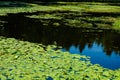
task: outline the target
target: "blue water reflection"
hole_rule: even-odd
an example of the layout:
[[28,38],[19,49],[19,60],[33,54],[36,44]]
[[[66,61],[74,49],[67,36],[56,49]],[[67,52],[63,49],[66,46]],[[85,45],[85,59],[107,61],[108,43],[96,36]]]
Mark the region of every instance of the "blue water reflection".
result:
[[[92,64],[99,64],[105,68],[108,68],[114,70],[120,68],[120,56],[113,51],[111,55],[106,55],[106,53],[103,49],[102,45],[100,44],[99,46],[95,41],[90,49],[87,44],[81,53],[80,49],[80,45],[77,46],[77,47],[73,45],[71,45],[68,51],[72,54],[77,54],[89,56],[91,57],[90,60]],[[66,51],[65,47],[64,49],[63,47],[62,51]]]

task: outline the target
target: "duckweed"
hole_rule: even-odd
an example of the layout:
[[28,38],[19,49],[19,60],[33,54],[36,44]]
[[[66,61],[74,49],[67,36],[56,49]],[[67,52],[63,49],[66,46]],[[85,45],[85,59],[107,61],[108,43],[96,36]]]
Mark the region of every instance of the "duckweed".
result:
[[[55,50],[53,49],[57,47],[55,45],[51,45],[45,46],[41,44],[26,42],[28,41],[20,41],[13,38],[10,38],[0,37],[0,62],[0,80],[27,80],[25,79],[32,80],[49,80],[47,79],[54,80],[119,80],[120,78],[120,69],[114,71],[109,69],[104,68],[97,64],[93,65],[90,63],[89,58],[90,57],[83,56],[76,54],[70,54],[67,52],[62,52],[58,49],[59,50]],[[85,59],[87,60],[82,60]]]

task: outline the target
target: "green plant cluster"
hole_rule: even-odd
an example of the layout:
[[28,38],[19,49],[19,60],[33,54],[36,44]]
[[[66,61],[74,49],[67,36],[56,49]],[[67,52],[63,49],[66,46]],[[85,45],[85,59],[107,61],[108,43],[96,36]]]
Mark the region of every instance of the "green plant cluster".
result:
[[[7,15],[7,13],[15,13],[26,12],[30,12],[43,11],[47,11],[60,10],[64,10],[64,11],[66,10],[71,11],[86,12],[116,12],[114,13],[120,12],[119,8],[120,10],[120,7],[118,6],[112,6],[112,4],[110,5],[106,3],[100,3],[88,2],[84,3],[76,2],[70,2],[72,3],[68,2],[69,3],[63,2],[56,2],[56,5],[42,5],[31,3],[23,3],[27,6],[16,7],[18,6],[14,7],[16,6],[12,7],[9,7],[9,3],[9,1],[8,4],[4,4],[8,6],[8,7],[0,7],[0,15]],[[0,5],[4,5],[2,4],[7,3],[7,2],[0,2]],[[57,5],[58,4],[60,5]]]
[[38,15],[26,16],[30,18],[31,18],[44,19],[61,19],[61,17],[59,16],[47,14],[43,14],[45,15]]
[[76,54],[70,54],[67,52],[63,52],[58,49],[59,50],[53,50],[57,47],[55,45],[51,45],[45,46],[41,44],[26,42],[28,41],[20,41],[13,38],[10,38],[0,37],[0,80],[46,80],[50,78],[53,80],[119,80],[120,78],[120,71],[119,69],[114,71],[109,69],[104,68],[97,64],[96,65],[92,65],[89,60],[89,57],[83,56]]
[[[56,2],[56,4],[52,5],[42,5],[35,3],[23,3],[27,6],[18,7],[0,7],[0,16],[4,16],[3,15],[7,16],[7,14],[12,13],[18,13],[27,14],[29,15],[25,15],[25,17],[30,18],[35,18],[40,19],[43,25],[48,26],[49,26],[49,22],[51,26],[65,26],[76,27],[93,28],[100,29],[98,28],[105,29],[113,29],[120,30],[119,26],[120,24],[119,18],[120,10],[119,11],[120,7],[118,6],[117,6],[119,3],[115,5],[116,4],[104,3],[86,2],[87,3],[83,2]],[[0,4],[4,3],[5,4],[8,6],[9,6],[10,2],[9,4],[6,4],[8,2],[0,2]],[[0,26],[2,26],[4,24],[1,20],[0,22]],[[0,29],[1,30],[4,28],[2,27]],[[38,13],[37,15],[33,13]],[[57,21],[55,22],[53,24],[53,21]],[[98,27],[94,27],[94,25],[96,26]],[[27,13],[31,13],[29,14]],[[18,2],[17,3],[18,5]],[[32,16],[31,14],[32,13]]]
[[113,25],[113,28],[120,31],[120,18],[116,19],[116,20]]

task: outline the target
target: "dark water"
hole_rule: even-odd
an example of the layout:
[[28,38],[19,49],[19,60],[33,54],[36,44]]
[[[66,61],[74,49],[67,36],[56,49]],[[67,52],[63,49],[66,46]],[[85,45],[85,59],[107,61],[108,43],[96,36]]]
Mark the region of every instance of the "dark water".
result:
[[[1,27],[0,35],[3,36],[8,37],[12,37],[21,40],[23,40],[38,43],[43,43],[41,44],[47,45],[57,43],[58,46],[63,46],[62,51],[68,51],[73,54],[79,54],[89,56],[92,58],[90,59],[93,64],[99,64],[105,68],[114,69],[112,70],[120,68],[120,34],[112,30],[95,29],[83,28],[71,28],[68,26],[63,25],[59,25],[58,27],[51,25],[47,26],[43,25],[42,24],[39,20],[35,19],[30,19],[20,15],[19,16],[11,15],[12,16],[2,18],[0,18],[6,22]],[[12,19],[14,20],[11,20]],[[58,21],[59,23],[59,20]]]

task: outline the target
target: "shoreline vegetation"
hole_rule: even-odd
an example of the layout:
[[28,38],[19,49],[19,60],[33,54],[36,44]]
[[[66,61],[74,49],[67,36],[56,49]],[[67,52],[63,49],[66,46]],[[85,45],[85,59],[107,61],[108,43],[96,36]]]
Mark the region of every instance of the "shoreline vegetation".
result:
[[[7,38],[0,36],[0,79],[3,80],[27,80],[25,79],[32,80],[30,79],[36,80],[40,80],[38,79],[45,80],[104,80],[108,79],[113,80],[119,80],[120,78],[120,69],[115,70],[111,70],[106,68],[104,68],[97,64],[94,65],[90,63],[89,58],[89,57],[79,55],[75,54],[69,54],[69,52],[63,52],[58,49],[59,50],[53,50],[57,48],[56,47],[55,45],[51,45],[45,46],[41,44],[26,42],[28,41],[20,41],[13,38]],[[82,2],[77,2],[79,3],[73,2],[68,3],[62,2],[58,2],[55,4],[47,4],[45,5],[41,3],[36,2],[32,4],[33,3],[22,3],[24,2],[14,3],[8,2],[7,4],[5,1],[3,5],[1,1],[0,3],[0,26],[2,30],[5,23],[8,23],[4,21],[4,18],[8,17],[11,15],[19,15],[26,18],[39,20],[45,26],[49,26],[48,20],[58,20],[58,22],[53,23],[52,26],[55,26],[60,27],[61,24],[59,22],[63,21],[61,22],[65,23],[61,25],[63,25],[71,27],[78,27],[78,28],[82,26],[86,28],[101,29],[99,28],[106,29],[114,29],[119,31],[120,29],[120,7],[118,6],[117,6],[119,3],[112,5],[112,3],[104,3],[86,2],[88,3]],[[17,3],[18,4],[20,5],[16,7]]]

